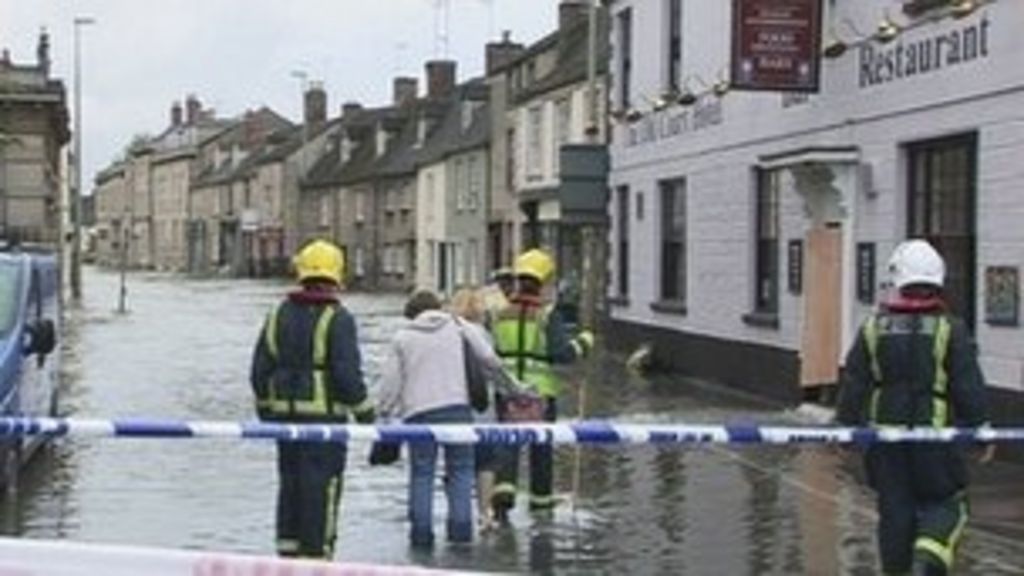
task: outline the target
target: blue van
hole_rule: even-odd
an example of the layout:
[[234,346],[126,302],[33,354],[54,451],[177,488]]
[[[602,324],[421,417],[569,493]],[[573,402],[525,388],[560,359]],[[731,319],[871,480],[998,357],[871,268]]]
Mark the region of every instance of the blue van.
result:
[[[60,317],[60,273],[56,256],[51,253],[16,250],[0,253],[0,416],[48,416],[56,414],[60,357],[57,345]],[[19,471],[41,442],[42,437],[28,438],[0,438],[0,483],[9,493],[16,490]]]

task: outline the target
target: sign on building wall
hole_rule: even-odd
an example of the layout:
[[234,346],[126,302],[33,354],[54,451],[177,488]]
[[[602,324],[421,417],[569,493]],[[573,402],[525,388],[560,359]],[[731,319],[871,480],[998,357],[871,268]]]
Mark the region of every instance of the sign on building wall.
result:
[[876,266],[875,249],[875,244],[871,242],[862,242],[857,244],[856,255],[857,287],[857,295],[858,301],[864,304],[873,304],[875,297],[875,270]]
[[820,83],[822,0],[733,0],[731,85],[733,89],[809,92],[817,92]]
[[991,266],[986,268],[985,277],[985,310],[986,324],[997,326],[1019,326],[1019,295],[1020,291],[1017,267],[1003,266]]
[[788,291],[794,295],[798,295],[802,293],[803,255],[803,240],[795,239],[789,242],[787,251]]

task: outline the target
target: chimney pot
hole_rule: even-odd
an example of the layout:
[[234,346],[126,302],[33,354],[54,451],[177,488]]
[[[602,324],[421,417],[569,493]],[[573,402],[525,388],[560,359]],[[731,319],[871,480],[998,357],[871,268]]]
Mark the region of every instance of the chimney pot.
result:
[[342,108],[342,118],[351,118],[355,114],[362,110],[362,105],[358,102],[351,101],[343,103]]

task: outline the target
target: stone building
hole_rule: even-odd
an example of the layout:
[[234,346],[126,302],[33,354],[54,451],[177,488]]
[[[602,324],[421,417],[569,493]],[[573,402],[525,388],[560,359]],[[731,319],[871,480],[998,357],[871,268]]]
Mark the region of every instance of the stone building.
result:
[[62,81],[50,77],[51,68],[49,37],[44,31],[39,37],[35,64],[18,64],[12,61],[9,50],[0,51],[0,236],[18,238],[28,241],[56,244],[61,236],[61,192],[65,177],[65,146],[70,138],[65,91]]

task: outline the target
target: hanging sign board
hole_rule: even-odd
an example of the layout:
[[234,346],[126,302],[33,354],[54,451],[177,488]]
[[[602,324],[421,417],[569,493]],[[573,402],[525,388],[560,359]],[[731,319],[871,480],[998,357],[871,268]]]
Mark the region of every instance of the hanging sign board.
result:
[[818,92],[820,80],[822,0],[733,0],[731,88],[741,90],[759,90],[801,92]]

